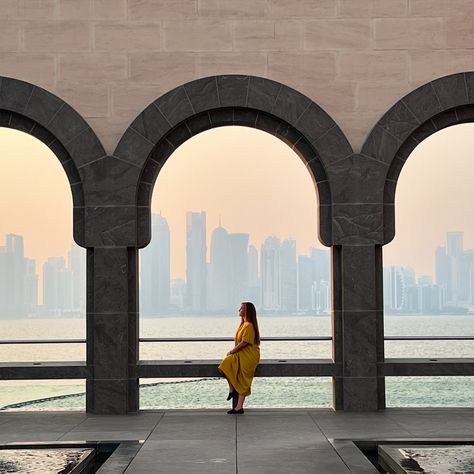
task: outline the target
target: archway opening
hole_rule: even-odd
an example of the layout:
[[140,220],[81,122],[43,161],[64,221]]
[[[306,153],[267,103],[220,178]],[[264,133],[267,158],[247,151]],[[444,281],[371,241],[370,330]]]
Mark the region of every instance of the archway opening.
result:
[[[17,341],[34,340],[85,339],[86,263],[85,251],[73,242],[72,195],[68,180],[61,164],[55,155],[44,143],[30,135],[14,129],[0,128],[0,332],[2,341],[9,340],[16,343],[0,344],[0,359],[4,362],[72,361],[85,360],[86,344],[24,344]],[[0,398],[0,407],[11,404],[19,404],[36,399],[84,391],[84,381],[2,381],[2,393],[5,398]]]
[[[241,301],[253,301],[257,308],[262,337],[298,338],[316,336],[330,337],[330,278],[329,250],[318,242],[318,196],[311,175],[299,155],[285,143],[268,133],[248,127],[226,126],[199,133],[178,147],[161,169],[155,184],[152,202],[152,241],[140,254],[140,338],[232,338],[239,323],[238,310]],[[218,360],[224,357],[232,342],[201,341],[141,343],[139,359]],[[256,407],[265,401],[282,406],[326,406],[331,404],[330,380],[313,378],[307,382],[308,390],[301,390],[301,400],[294,399],[295,386],[305,387],[304,380],[284,380],[288,388],[281,390],[282,401],[268,396],[256,389],[253,398]],[[331,341],[264,341],[261,346],[262,359],[331,358]],[[141,408],[165,406],[167,387],[162,383],[142,391]],[[222,380],[207,381],[206,394],[224,387]],[[196,406],[190,390],[182,390],[189,400],[179,400],[177,406]],[[218,395],[209,397],[207,406],[223,406]],[[254,384],[264,387],[263,379],[256,378]],[[196,391],[206,381],[196,381]],[[313,397],[320,387],[321,396]]]
[[[414,149],[403,168],[397,184],[395,208],[396,216],[396,235],[393,242],[384,247],[384,287],[385,337],[447,337],[474,336],[473,314],[474,284],[474,220],[473,216],[474,192],[472,185],[474,178],[474,124],[467,123],[449,127],[429,136]],[[387,406],[425,405],[472,405],[473,378],[465,377],[387,378]],[[424,358],[428,359],[474,357],[474,340],[440,340],[392,341],[385,341],[385,358]]]

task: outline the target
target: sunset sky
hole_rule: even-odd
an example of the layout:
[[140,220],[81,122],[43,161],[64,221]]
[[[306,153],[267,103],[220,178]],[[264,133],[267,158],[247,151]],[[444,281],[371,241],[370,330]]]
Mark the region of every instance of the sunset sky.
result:
[[[172,246],[172,278],[183,277],[185,273],[185,215],[187,210],[207,212],[208,248],[212,231],[221,219],[223,226],[230,232],[248,232],[252,242],[258,249],[264,239],[270,235],[298,240],[298,254],[306,254],[311,246],[321,246],[317,237],[317,197],[313,182],[299,157],[285,144],[267,133],[243,127],[226,127],[207,131],[185,142],[166,163],[158,177],[153,196],[152,210],[166,217],[170,226]],[[474,248],[474,124],[464,124],[441,131],[424,141],[413,153],[402,172],[396,196],[397,234],[395,240],[384,248],[384,264],[411,265],[418,274],[434,274],[434,252],[437,245],[444,244],[446,231],[464,231],[465,248]],[[24,235],[26,256],[37,259],[37,272],[48,255],[67,255],[72,237],[72,199],[66,176],[59,162],[48,148],[36,139],[18,131],[0,128],[0,246],[6,233],[18,233]]]

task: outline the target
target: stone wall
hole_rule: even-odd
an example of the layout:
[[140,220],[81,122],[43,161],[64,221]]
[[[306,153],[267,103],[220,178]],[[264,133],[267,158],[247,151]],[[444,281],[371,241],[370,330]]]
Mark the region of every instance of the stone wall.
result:
[[414,88],[435,78],[457,72],[474,70],[474,1],[470,0],[2,0],[0,11],[0,76],[8,76],[38,85],[56,94],[74,107],[97,133],[107,151],[111,153],[125,129],[148,104],[176,86],[201,77],[222,74],[246,74],[269,78],[295,88],[323,107],[339,125],[357,152],[373,126],[388,108]]

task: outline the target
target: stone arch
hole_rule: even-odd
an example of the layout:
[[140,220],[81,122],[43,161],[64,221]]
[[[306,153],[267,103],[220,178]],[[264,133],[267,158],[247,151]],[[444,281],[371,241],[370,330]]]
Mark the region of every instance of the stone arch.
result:
[[82,117],[70,106],[60,98],[37,86],[20,80],[0,76],[0,126],[20,130],[35,137],[47,145],[60,161],[70,184],[73,199],[74,227],[73,232],[75,241],[80,245],[85,246],[85,207],[87,203],[87,183],[85,178],[88,172],[88,164],[96,161],[105,156],[105,151],[95,133]]
[[139,167],[141,171],[137,185],[137,247],[145,247],[151,239],[150,224],[150,205],[154,183],[163,164],[178,146],[194,135],[211,128],[229,125],[239,125],[257,128],[272,134],[285,142],[295,150],[303,160],[315,183],[319,195],[320,239],[326,245],[332,245],[332,209],[331,188],[326,169],[329,164],[352,155],[353,150],[340,128],[325,111],[310,99],[297,91],[277,82],[258,77],[238,75],[223,75],[199,79],[180,86],[160,97],[146,108],[126,130],[114,153],[115,157]]
[[396,185],[401,171],[411,153],[418,144],[429,136],[444,128],[454,125],[474,121],[474,72],[463,72],[439,78],[421,86],[405,96],[387,111],[371,131],[362,148],[361,154],[376,160],[385,168],[383,187],[383,244],[389,243],[395,237],[395,211],[394,206]]

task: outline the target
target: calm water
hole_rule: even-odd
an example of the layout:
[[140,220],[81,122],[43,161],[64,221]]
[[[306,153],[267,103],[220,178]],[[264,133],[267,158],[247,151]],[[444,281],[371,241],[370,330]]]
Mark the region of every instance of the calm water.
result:
[[[388,406],[474,406],[474,377],[404,377],[386,379]],[[174,408],[225,407],[229,403],[222,400],[227,388],[223,379],[162,380],[142,380],[141,408]],[[331,406],[331,379],[324,378],[255,378],[253,392],[246,403],[248,407],[288,407]],[[22,405],[16,409],[84,409],[84,381],[0,381],[0,407],[41,399],[37,403]],[[165,317],[157,319],[141,319],[140,337],[180,337],[233,336],[239,320],[237,316],[216,317]],[[385,335],[474,335],[474,316],[390,316],[385,319]],[[0,338],[7,339],[85,338],[85,320],[30,320],[0,321]],[[141,343],[140,359],[221,359],[232,346],[231,342],[216,343]],[[386,357],[474,357],[474,341],[414,341],[410,342],[385,342]],[[262,336],[330,336],[330,317],[274,316],[261,316],[259,322]],[[0,346],[0,361],[22,361],[85,360],[85,345],[77,344]],[[261,348],[262,359],[283,358],[331,358],[331,342],[263,342]]]

